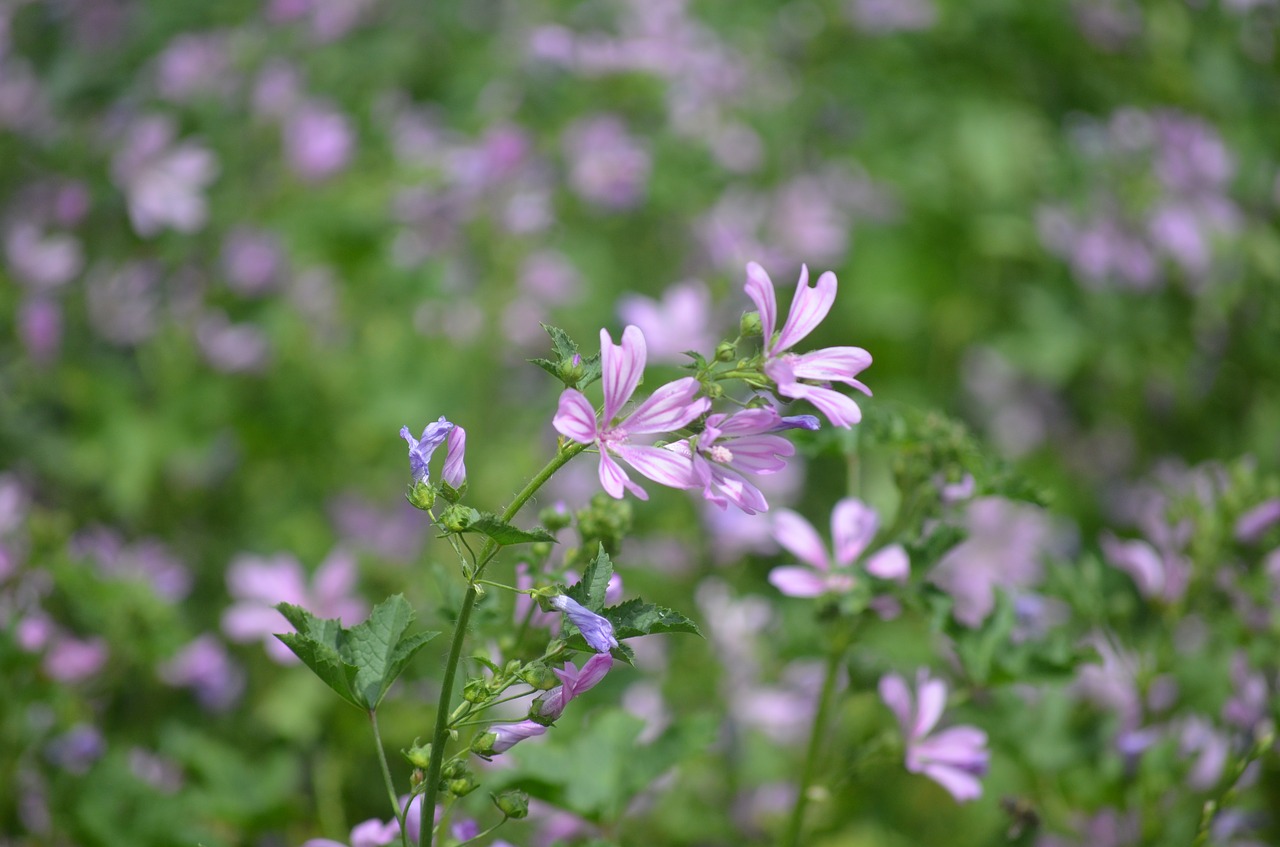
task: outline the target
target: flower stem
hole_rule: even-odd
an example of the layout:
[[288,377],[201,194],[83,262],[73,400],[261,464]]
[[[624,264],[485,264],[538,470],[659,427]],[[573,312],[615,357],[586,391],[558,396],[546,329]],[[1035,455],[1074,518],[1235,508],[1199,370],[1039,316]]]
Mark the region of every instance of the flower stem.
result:
[[[476,583],[486,565],[496,553],[499,545],[490,538],[476,558],[475,566],[455,622],[453,635],[441,685],[431,751],[424,787],[420,816],[419,847],[432,847],[434,832],[434,817],[446,744],[449,736],[450,705],[461,652],[477,597]],[[515,497],[502,513],[502,521],[510,521],[520,509],[553,474],[590,445],[570,443],[560,447],[554,457],[526,485]]]
[[407,833],[405,825],[405,814],[401,809],[385,753],[375,708],[368,711],[383,778],[396,819],[400,824],[401,840],[403,847],[409,847]]
[[809,790],[812,785],[820,752],[824,742],[828,720],[845,648],[844,642],[840,641],[828,658],[827,667],[812,726],[808,747],[796,798],[783,842],[784,847],[799,847],[806,809],[809,799]]

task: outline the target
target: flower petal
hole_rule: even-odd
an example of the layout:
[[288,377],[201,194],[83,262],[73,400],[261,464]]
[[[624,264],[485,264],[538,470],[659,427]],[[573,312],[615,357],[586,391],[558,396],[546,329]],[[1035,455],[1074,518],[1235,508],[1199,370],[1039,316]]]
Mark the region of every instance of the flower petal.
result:
[[602,486],[606,492],[616,499],[622,499],[625,491],[629,491],[640,500],[648,500],[648,495],[644,490],[631,481],[624,469],[606,452],[602,451],[600,455],[599,476]]
[[692,467],[690,459],[675,451],[656,447],[637,445],[623,445],[616,449],[617,455],[646,477],[662,485],[679,489],[686,489],[694,485]]
[[831,381],[844,382],[850,384],[858,382],[854,377],[872,363],[872,357],[864,348],[846,346],[825,348],[798,355],[792,362],[794,373],[797,378],[826,382]]
[[637,326],[630,325],[624,328],[621,345],[614,345],[607,329],[601,329],[600,336],[602,363],[602,382],[604,393],[604,407],[602,421],[605,427],[609,425],[633,394],[642,376],[646,360],[646,346],[644,336]]
[[833,510],[831,520],[832,536],[835,549],[835,560],[837,564],[843,566],[851,564],[864,552],[878,530],[879,518],[875,511],[856,498],[845,498],[838,502]]
[[878,551],[869,558],[865,564],[866,571],[877,578],[905,583],[909,576],[910,566],[908,555],[903,547],[898,544],[893,544]]
[[956,801],[963,802],[978,799],[982,793],[982,785],[980,780],[976,775],[950,766],[939,764],[929,764],[921,768],[920,772],[936,782],[951,794]]
[[672,432],[685,426],[705,412],[711,404],[707,398],[694,399],[702,387],[696,378],[687,377],[665,384],[657,389],[621,423],[613,429],[617,432],[628,434]]
[[814,597],[822,594],[827,590],[827,585],[823,575],[810,568],[795,566],[782,566],[773,568],[770,572],[768,579],[779,591],[788,596],[795,597]]
[[455,426],[450,432],[447,438],[447,448],[445,461],[442,471],[443,480],[454,488],[460,488],[466,479],[465,454],[466,436],[465,429],[460,426]]
[[914,698],[908,686],[903,677],[897,674],[887,674],[880,679],[878,687],[881,699],[893,711],[905,736],[910,733],[914,711]]
[[776,300],[773,283],[765,270],[756,262],[749,262],[747,266],[747,281],[744,290],[756,306],[759,313],[762,326],[763,345],[766,356],[771,354],[773,333],[776,325],[777,315]]
[[752,435],[735,439],[725,445],[732,453],[731,466],[740,471],[763,474],[775,473],[785,469],[786,465],[784,458],[795,455],[795,447],[785,438],[775,435]]
[[[794,382],[787,384],[778,381],[778,390],[781,395],[792,399],[808,401],[817,408],[836,426],[850,428],[861,420],[861,410],[851,398],[831,389]],[[766,366],[766,373],[773,378],[771,371],[775,362]]]
[[918,709],[912,731],[912,737],[916,739],[922,738],[928,734],[938,722],[945,707],[947,694],[946,684],[942,680],[930,678],[926,670],[919,673],[917,684]]
[[772,535],[780,544],[803,562],[820,571],[830,571],[830,564],[825,546],[817,532],[810,523],[794,511],[784,509],[777,512],[772,527]]
[[597,440],[598,428],[594,408],[581,392],[574,389],[567,389],[560,395],[558,411],[552,422],[555,429],[566,437],[583,444],[590,444]]
[[801,274],[786,322],[772,351],[773,356],[790,348],[812,332],[828,314],[835,300],[837,289],[837,281],[835,275],[829,271],[822,274],[815,286],[809,287],[807,266],[802,266]]

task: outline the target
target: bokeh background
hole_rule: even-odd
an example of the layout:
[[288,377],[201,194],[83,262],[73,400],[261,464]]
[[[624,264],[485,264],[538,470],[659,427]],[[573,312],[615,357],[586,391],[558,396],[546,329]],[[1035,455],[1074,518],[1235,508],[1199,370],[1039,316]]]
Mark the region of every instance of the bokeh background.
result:
[[[650,360],[676,376],[682,353],[737,334],[746,261],[763,263],[787,298],[802,265],[838,274],[840,298],[812,345],[855,344],[871,351],[869,415],[936,409],[962,422],[1089,546],[1104,527],[1124,526],[1131,482],[1155,470],[1251,456],[1249,468],[1273,469],[1280,454],[1277,36],[1280,8],[1273,0],[741,0],[731,3],[647,0],[404,2],[397,0],[0,0],[0,661],[13,685],[0,706],[0,825],[9,844],[291,844],[385,812],[363,722],[300,668],[276,664],[256,639],[241,644],[227,616],[253,592],[234,576],[265,562],[312,584],[300,588],[320,613],[361,612],[390,592],[405,591],[429,620],[457,591],[423,563],[447,556],[402,496],[408,469],[397,431],[444,415],[467,428],[472,500],[500,504],[550,455],[557,384],[524,361],[548,350],[540,320],[562,326],[591,350],[599,328],[638,323],[649,337]],[[672,494],[637,512],[633,585],[699,619],[722,614],[728,596],[766,596],[770,539]],[[768,788],[794,769],[795,727],[775,727],[736,764],[703,758],[685,771],[696,790],[632,814],[650,844],[769,843]],[[1010,827],[996,793],[966,810],[897,773],[824,820],[833,844],[1002,843]],[[688,716],[702,697],[696,677],[725,644],[673,638],[639,684],[615,683],[612,698]],[[769,491],[774,503],[804,510],[818,526],[847,485],[838,453],[824,452]],[[424,661],[392,708],[389,747],[428,733],[432,660]],[[589,462],[559,479],[551,495],[580,506],[594,491]],[[814,622],[792,608],[782,623],[803,657]],[[854,723],[879,709],[871,689],[849,707]],[[730,837],[726,820],[766,816]],[[740,627],[768,611],[736,606]],[[813,692],[802,666],[789,692]],[[709,742],[692,727],[689,757]]]

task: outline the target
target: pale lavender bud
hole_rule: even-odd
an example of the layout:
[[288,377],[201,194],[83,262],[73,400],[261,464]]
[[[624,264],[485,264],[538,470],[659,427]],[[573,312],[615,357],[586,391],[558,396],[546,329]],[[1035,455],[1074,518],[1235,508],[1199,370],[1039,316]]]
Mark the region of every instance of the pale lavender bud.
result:
[[547,727],[532,721],[525,721],[515,724],[496,725],[492,729],[493,739],[491,749],[494,754],[499,754],[507,751],[517,743],[531,737],[541,736],[547,731]]
[[578,628],[589,645],[599,653],[606,653],[619,646],[615,637],[612,623],[605,618],[590,611],[567,595],[557,595],[549,601],[552,607],[565,613],[571,623]]
[[461,487],[466,481],[465,453],[466,437],[465,429],[456,425],[449,432],[446,439],[447,443],[446,456],[442,472],[442,477],[446,483],[456,489]]

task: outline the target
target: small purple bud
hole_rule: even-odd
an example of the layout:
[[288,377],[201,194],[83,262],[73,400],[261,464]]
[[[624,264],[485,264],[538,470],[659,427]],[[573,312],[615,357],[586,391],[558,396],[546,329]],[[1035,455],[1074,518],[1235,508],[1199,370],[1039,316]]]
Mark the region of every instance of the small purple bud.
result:
[[466,483],[465,451],[466,441],[466,433],[464,428],[455,425],[447,437],[447,451],[442,473],[443,478],[446,483],[455,489],[461,488]]
[[611,622],[585,608],[579,603],[566,595],[558,595],[550,599],[549,603],[554,608],[565,613],[571,623],[578,628],[589,645],[599,653],[606,653],[619,646]]
[[774,429],[777,431],[789,429],[802,429],[810,431],[817,431],[820,427],[820,421],[816,416],[810,415],[798,415],[794,416],[785,416],[780,418],[780,422]]

